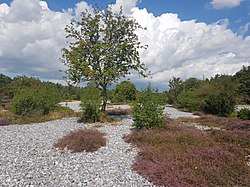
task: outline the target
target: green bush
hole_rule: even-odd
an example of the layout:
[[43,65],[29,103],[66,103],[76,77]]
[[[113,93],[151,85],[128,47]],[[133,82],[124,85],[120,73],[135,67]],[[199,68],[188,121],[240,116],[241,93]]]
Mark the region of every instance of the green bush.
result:
[[82,119],[81,121],[88,122],[95,122],[100,120],[100,114],[101,96],[101,91],[97,88],[91,85],[89,85],[83,89],[83,93],[81,99],[81,106],[83,110],[83,114]]
[[178,99],[179,107],[186,108],[190,110],[188,111],[193,111],[201,109],[198,107],[200,106],[198,97],[195,97],[195,92],[192,90],[185,90],[183,91],[178,95]]
[[148,129],[156,126],[160,126],[163,124],[164,118],[163,113],[163,109],[160,105],[159,97],[156,97],[156,93],[152,90],[150,86],[148,86],[148,88],[144,90],[138,95],[136,100],[132,112],[133,118],[133,122],[134,120],[133,126],[138,129],[146,128]]
[[136,93],[137,91],[135,85],[129,81],[124,81],[119,84],[117,84],[112,95],[111,100],[114,103],[124,103],[134,101],[136,98]]
[[222,116],[227,116],[234,111],[235,103],[234,97],[228,93],[226,92],[222,92],[217,95],[211,95],[205,100],[206,104],[205,108],[205,112],[209,112],[208,113],[217,115]]
[[245,120],[250,120],[250,109],[246,108],[242,108],[244,109],[241,109],[238,113],[237,117],[240,119]]
[[58,96],[58,94],[55,90],[45,86],[36,86],[34,87],[27,87],[22,89],[15,93],[12,103],[11,109],[13,113],[20,116],[31,117],[37,116],[44,115],[48,114],[52,106],[54,106],[58,101],[59,103],[60,99]]

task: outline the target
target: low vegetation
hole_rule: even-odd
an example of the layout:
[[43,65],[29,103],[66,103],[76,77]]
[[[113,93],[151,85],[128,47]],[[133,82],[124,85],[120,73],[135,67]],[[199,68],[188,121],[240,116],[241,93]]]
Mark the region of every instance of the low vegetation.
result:
[[244,108],[242,109],[238,112],[237,118],[238,117],[239,119],[246,120],[250,120],[250,109]]
[[[230,116],[234,113],[234,109],[235,105],[240,104],[250,104],[250,90],[249,86],[250,74],[250,66],[246,67],[244,65],[241,70],[234,75],[217,75],[209,79],[205,79],[201,80],[194,78],[190,78],[186,80],[182,80],[178,77],[174,77],[169,81],[169,85],[170,89],[165,93],[168,97],[168,102],[180,108],[184,108],[188,111],[202,111],[207,113],[216,115],[221,116]],[[238,115],[240,117],[242,116]]]
[[81,98],[81,106],[83,110],[83,116],[81,117],[81,121],[84,122],[96,122],[100,121],[101,113],[100,109],[101,103],[101,90],[100,90],[93,85],[87,85],[83,90],[83,92]]
[[188,127],[175,121],[168,119],[164,127],[156,127],[149,130],[143,129],[145,130],[135,131],[131,134],[125,137],[126,141],[135,145],[139,148],[140,151],[133,166],[133,169],[143,176],[147,178],[156,185],[165,186],[239,186],[246,186],[249,184],[250,168],[247,164],[246,156],[250,154],[250,140],[249,123],[248,125],[248,129],[238,129],[234,128],[230,130],[222,131],[212,131],[206,132],[198,130],[192,127]]
[[96,151],[101,147],[106,145],[106,141],[105,134],[95,129],[78,129],[80,130],[70,132],[68,135],[66,135],[57,141],[54,145],[54,147],[59,149],[62,150],[68,150],[73,153],[78,152],[86,151],[87,152],[92,152]]
[[35,116],[35,115],[31,117],[27,116],[19,116],[9,112],[10,111],[0,111],[0,120],[4,121],[8,124],[25,124],[36,123],[54,120],[69,117],[73,117],[80,116],[80,113],[77,113],[70,109],[65,107],[57,106],[55,106],[51,108],[50,112],[46,115],[41,115]]
[[163,109],[160,105],[160,100],[159,102],[158,96],[157,98],[153,89],[149,86],[138,95],[134,106],[132,111],[133,121],[133,126],[138,129],[146,128],[148,129],[156,126],[160,126],[163,124],[164,118],[163,113]]
[[9,122],[5,120],[1,119],[0,120],[0,126],[5,126],[9,125]]
[[107,114],[109,115],[118,116],[130,115],[131,113],[131,109],[110,109],[112,110],[107,110]]

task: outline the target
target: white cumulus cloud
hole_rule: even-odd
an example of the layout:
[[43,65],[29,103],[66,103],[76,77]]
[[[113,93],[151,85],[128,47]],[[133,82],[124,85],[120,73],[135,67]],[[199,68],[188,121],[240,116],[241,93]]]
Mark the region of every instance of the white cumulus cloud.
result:
[[[156,17],[145,9],[140,9],[136,7],[136,0],[124,1],[126,0],[117,0],[116,4],[112,8],[119,8],[122,4],[126,14],[133,17],[140,24],[148,29],[137,31],[140,41],[144,44],[149,45],[148,50],[141,51],[141,59],[150,70],[152,79],[148,80],[138,78],[137,74],[132,75],[131,80],[138,83],[152,81],[155,85],[167,89],[168,81],[172,76],[177,76],[183,79],[191,77],[201,78],[204,76],[208,78],[217,74],[232,74],[241,69],[242,65],[250,65],[250,36],[244,38],[234,33],[227,27],[228,23],[227,19],[220,20],[213,24],[208,24],[194,20],[182,21],[177,14],[166,13]],[[57,12],[50,10],[46,2],[37,0],[14,0],[9,7],[7,4],[0,4],[0,73],[21,75],[23,74],[51,80],[61,82],[63,74],[59,73],[59,69],[65,68],[59,59],[61,55],[61,48],[67,46],[64,29],[72,18],[79,18],[80,12],[87,10],[91,13],[92,8],[86,2],[82,1],[69,11]],[[23,2],[28,5],[24,7]]]
[[193,77],[201,78],[204,76],[208,78],[217,74],[233,74],[237,71],[244,65],[250,65],[250,55],[248,52],[250,49],[250,37],[245,38],[238,36],[229,29],[227,28],[228,20],[219,20],[218,22],[209,25],[202,22],[196,22],[195,20],[181,21],[177,14],[165,13],[158,17],[156,17],[145,9],[141,10],[135,7],[132,11],[132,15],[142,26],[147,28],[147,30],[138,31],[139,37],[142,43],[150,45],[149,46],[148,50],[141,52],[142,61],[147,65],[152,72],[152,82],[167,86],[169,79],[173,76],[178,76],[184,79],[186,78]]
[[211,0],[213,1],[209,3],[211,4],[213,8],[217,9],[230,8],[236,7],[240,5],[244,0]]
[[22,75],[22,74],[39,77],[46,79],[55,78],[59,79],[63,76],[59,74],[59,69],[63,69],[64,67],[60,61],[59,63],[59,57],[61,54],[61,48],[66,45],[64,29],[65,25],[70,22],[70,14],[51,11],[45,1],[33,0],[14,0],[10,6],[3,4],[0,5],[0,63],[1,73],[10,73]]
[[131,9],[135,7],[136,7],[136,5],[138,1],[139,0],[116,0],[116,3],[112,5],[111,6],[112,10],[118,12],[120,11],[120,7],[122,7],[123,13],[126,15],[130,15],[131,13]]

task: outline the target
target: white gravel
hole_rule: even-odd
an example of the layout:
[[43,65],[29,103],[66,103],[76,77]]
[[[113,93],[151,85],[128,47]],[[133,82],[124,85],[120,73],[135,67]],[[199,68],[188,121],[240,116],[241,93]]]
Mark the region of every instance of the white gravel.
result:
[[163,112],[165,115],[173,119],[176,119],[181,117],[194,118],[199,118],[199,116],[195,115],[191,114],[193,113],[183,112],[178,110],[172,107],[167,107],[169,106],[165,107],[164,111]]
[[82,110],[80,106],[80,101],[74,101],[70,102],[62,102],[58,103],[58,105],[66,107],[68,107],[73,110],[77,112],[81,112]]
[[153,186],[149,182],[130,169],[137,153],[137,149],[128,144],[123,141],[122,136],[130,132],[131,119],[127,119],[120,122],[116,126],[108,124],[98,129],[106,133],[107,142],[106,146],[93,153],[81,152],[83,153],[62,153],[53,147],[53,143],[70,131],[85,127],[89,128],[94,125],[78,124],[75,118],[70,118],[55,121],[26,125],[13,125],[0,127],[0,186],[4,187],[15,186],[51,186],[55,187],[70,186]]

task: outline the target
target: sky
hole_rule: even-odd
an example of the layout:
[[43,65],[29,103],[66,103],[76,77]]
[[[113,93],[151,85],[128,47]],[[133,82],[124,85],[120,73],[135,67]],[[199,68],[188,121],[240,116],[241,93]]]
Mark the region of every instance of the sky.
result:
[[67,47],[66,33],[64,31],[65,26],[70,23],[70,19],[79,19],[81,11],[91,10],[91,6],[97,5],[104,10],[111,3],[114,11],[119,10],[119,6],[123,6],[124,14],[135,19],[141,25],[148,30],[140,30],[136,31],[142,44],[148,45],[148,49],[140,52],[141,61],[146,65],[152,74],[146,79],[133,74],[127,77],[139,87],[145,86],[150,82],[160,90],[164,90],[168,89],[168,82],[173,76],[180,77],[185,80],[191,77],[195,77],[200,79],[212,77],[217,74],[228,74],[232,75],[244,66],[250,66],[250,0],[87,0],[83,1],[77,0],[47,0],[43,1],[35,0],[0,0],[0,72],[11,77],[18,75],[24,75],[36,77],[43,80],[62,83],[66,83],[63,78],[64,74],[58,70],[65,70],[65,67],[60,61],[62,47]]

